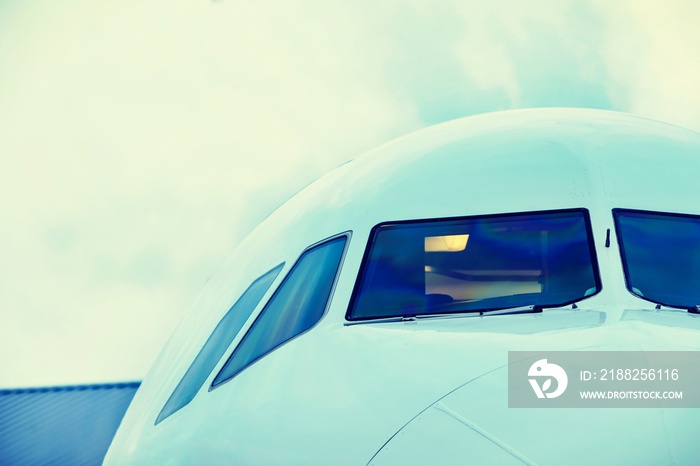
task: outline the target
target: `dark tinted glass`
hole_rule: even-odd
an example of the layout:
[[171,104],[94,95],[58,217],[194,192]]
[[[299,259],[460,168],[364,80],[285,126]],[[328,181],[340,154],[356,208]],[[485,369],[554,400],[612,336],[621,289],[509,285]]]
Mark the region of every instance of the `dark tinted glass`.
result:
[[252,283],[220,321],[173,392],[157,417],[156,424],[160,422],[187,404],[192,400],[216,365],[277,276],[284,266],[281,264],[260,277]]
[[347,238],[343,236],[314,247],[304,252],[257,319],[213,382],[212,388],[233,377],[248,366],[287,341],[310,328],[319,321],[325,311],[340,263]]
[[439,313],[479,311],[531,305],[564,305],[596,293],[600,288],[587,210],[578,210],[420,221],[378,225],[373,231],[361,274],[347,318],[351,320]]
[[700,216],[662,213],[619,209],[613,210],[628,290],[640,297],[653,302],[670,306],[692,308],[700,303]]

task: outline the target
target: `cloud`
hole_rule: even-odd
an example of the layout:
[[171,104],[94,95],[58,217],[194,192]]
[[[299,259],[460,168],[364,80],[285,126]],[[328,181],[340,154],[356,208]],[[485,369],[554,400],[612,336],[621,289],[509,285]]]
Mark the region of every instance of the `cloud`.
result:
[[656,4],[560,1],[440,2],[418,1],[396,2],[143,2],[127,0],[109,5],[81,0],[69,2],[0,2],[0,206],[4,228],[0,229],[0,350],[17,361],[1,373],[0,386],[28,385],[140,378],[210,273],[245,234],[286,198],[331,168],[383,142],[424,126],[480,112],[531,106],[582,106],[629,110],[698,128],[698,62],[688,53],[699,38],[695,25],[699,8],[688,2]]
[[394,51],[385,58],[381,68],[388,85],[388,92],[397,98],[412,105],[424,126],[478,113],[515,108],[553,106],[610,108],[615,105],[609,100],[608,79],[605,58],[601,52],[602,36],[606,25],[596,4],[570,1],[538,1],[525,3],[513,1],[487,2],[440,2],[412,1],[400,5],[383,3],[374,10],[373,24],[380,23],[384,29],[375,31],[374,38],[381,47]]
[[[388,138],[419,126],[411,108],[388,94],[378,69],[385,55],[357,25],[362,13],[340,4],[320,4],[311,14],[291,4],[257,5],[234,2],[181,4],[128,2],[107,6],[86,2],[38,2],[5,6],[5,17],[0,50],[0,67],[11,72],[0,75],[0,153],[4,155],[0,184],[4,227],[0,237],[3,261],[0,267],[0,310],[7,323],[0,331],[5,351],[23,362],[0,376],[0,385],[26,385],[76,382],[81,372],[89,380],[127,373],[130,366],[137,379],[157,352],[210,273],[243,236],[282,201],[322,173]],[[104,364],[81,363],[76,357],[91,348],[105,356]],[[136,361],[124,352],[123,343],[139,340],[144,349]],[[41,351],[49,351],[66,370],[45,370]],[[113,329],[107,337],[100,328]]]
[[700,58],[695,50],[696,44],[700,43],[700,31],[697,26],[700,15],[700,3],[689,1],[656,2],[652,1],[624,1],[620,2],[600,2],[598,9],[603,12],[606,20],[605,39],[602,49],[610,72],[612,95],[617,104],[630,112],[700,130],[700,114],[696,111],[700,104],[700,95],[697,84],[700,79]]

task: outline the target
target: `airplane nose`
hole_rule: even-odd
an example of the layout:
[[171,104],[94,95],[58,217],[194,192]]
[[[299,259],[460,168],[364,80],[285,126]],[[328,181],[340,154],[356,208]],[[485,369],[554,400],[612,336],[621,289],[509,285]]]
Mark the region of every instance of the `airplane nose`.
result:
[[421,465],[430,464],[453,465],[476,464],[483,465],[496,464],[506,466],[536,463],[486,434],[467,421],[454,417],[451,409],[438,403],[420,414],[397,433],[375,456],[368,464],[377,466],[390,465]]
[[369,465],[410,464],[558,465],[565,464],[664,465],[700,465],[700,449],[692,434],[698,421],[698,409],[622,408],[507,408],[507,371],[503,369],[487,374],[449,394],[420,413],[397,432],[375,455]]

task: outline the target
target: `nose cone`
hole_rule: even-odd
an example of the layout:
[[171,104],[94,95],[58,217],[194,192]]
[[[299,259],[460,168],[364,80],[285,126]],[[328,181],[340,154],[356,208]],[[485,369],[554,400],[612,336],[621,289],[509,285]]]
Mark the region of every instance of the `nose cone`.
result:
[[507,368],[501,368],[487,373],[445,396],[419,414],[394,435],[392,439],[377,453],[370,463],[377,465],[402,464],[438,464],[559,465],[563,464],[668,465],[700,465],[700,447],[693,433],[700,423],[700,409],[622,408],[508,408]]

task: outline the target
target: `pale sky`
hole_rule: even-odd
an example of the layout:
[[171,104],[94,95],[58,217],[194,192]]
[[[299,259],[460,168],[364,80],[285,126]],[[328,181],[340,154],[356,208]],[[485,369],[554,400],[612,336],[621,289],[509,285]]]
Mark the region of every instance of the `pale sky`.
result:
[[285,1],[5,0],[0,1],[0,353],[0,388],[132,380],[141,379],[209,276],[244,236],[287,197],[335,166],[399,135],[458,117],[505,109],[548,106],[589,107],[626,111],[700,130],[700,3],[695,0],[519,1]]

